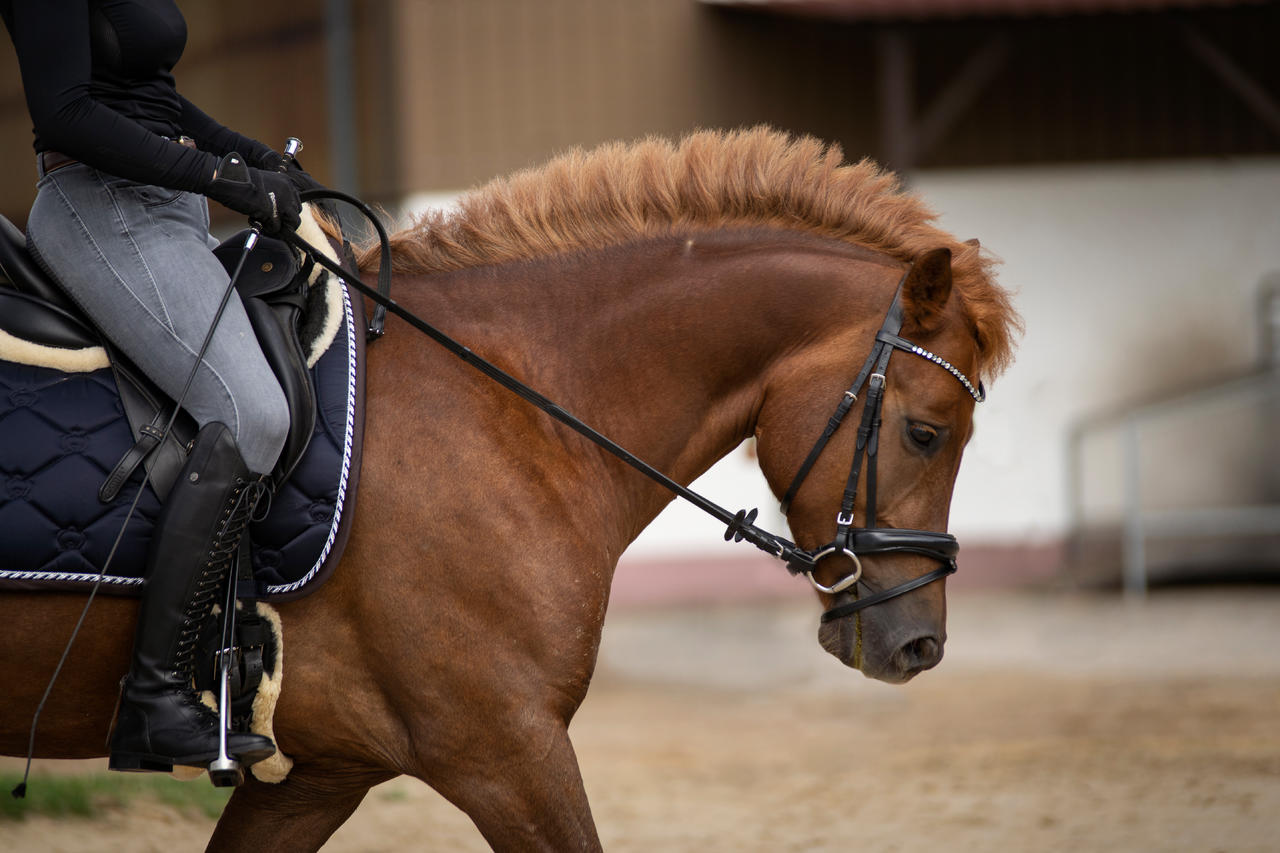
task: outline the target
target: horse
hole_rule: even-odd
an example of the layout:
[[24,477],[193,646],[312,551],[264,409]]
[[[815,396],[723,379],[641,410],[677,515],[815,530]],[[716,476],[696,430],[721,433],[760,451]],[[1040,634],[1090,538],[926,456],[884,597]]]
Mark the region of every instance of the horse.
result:
[[[984,249],[937,229],[928,207],[870,160],[846,165],[839,147],[761,127],[582,149],[471,191],[454,212],[427,215],[391,237],[394,298],[683,484],[753,436],[759,465],[773,492],[781,496],[871,346],[899,283],[903,334],[966,375],[990,380],[1010,361],[1018,319]],[[231,797],[208,844],[210,850],[318,850],[376,784],[405,773],[426,782],[468,815],[493,849],[598,850],[599,841],[568,732],[589,687],[618,556],[671,499],[670,493],[391,318],[385,337],[369,348],[364,458],[353,530],[337,572],[312,595],[277,605],[288,649],[273,731],[294,768],[279,785],[249,778]],[[954,378],[922,358],[902,355],[888,366],[879,443],[878,517],[885,526],[944,531],[961,454],[972,431],[973,398]],[[103,756],[119,679],[127,664],[137,603],[111,596],[96,600],[40,720],[36,757],[79,758]],[[821,646],[868,677],[901,683],[940,662],[945,640],[945,585],[940,581],[822,625]],[[0,749],[23,755],[32,714],[84,603],[78,593],[0,593]],[[837,430],[786,511],[796,544],[813,549],[830,536],[855,447],[854,428]],[[859,585],[818,595],[827,606],[919,577],[934,563],[918,553],[865,555]],[[824,558],[813,579],[830,590],[848,567]],[[375,273],[377,251],[360,254],[362,275]],[[913,264],[929,253],[943,263]]]

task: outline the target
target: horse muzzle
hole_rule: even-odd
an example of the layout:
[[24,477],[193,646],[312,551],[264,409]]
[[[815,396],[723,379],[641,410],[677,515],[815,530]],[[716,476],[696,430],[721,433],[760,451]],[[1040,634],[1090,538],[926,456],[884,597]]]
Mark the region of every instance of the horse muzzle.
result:
[[866,677],[892,684],[904,683],[920,673],[937,665],[944,658],[945,632],[915,625],[909,631],[894,638],[878,641],[873,626],[857,625],[853,620],[821,624],[817,638],[823,648],[847,666],[861,671]]

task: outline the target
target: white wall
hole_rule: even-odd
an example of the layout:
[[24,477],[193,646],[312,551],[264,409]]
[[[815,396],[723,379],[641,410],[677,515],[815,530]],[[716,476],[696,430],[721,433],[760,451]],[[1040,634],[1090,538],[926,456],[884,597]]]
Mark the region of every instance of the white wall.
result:
[[[965,542],[1009,543],[1054,540],[1066,531],[1065,444],[1069,425],[1080,416],[1247,368],[1258,358],[1254,293],[1262,276],[1280,269],[1280,159],[1262,159],[926,172],[914,176],[913,185],[938,211],[940,225],[963,239],[974,237],[1003,260],[999,280],[1013,290],[1027,329],[1016,363],[991,389],[990,400],[979,408],[976,436],[969,447],[953,501],[951,530]],[[627,552],[633,558],[725,553],[718,523],[691,507],[673,504]],[[729,509],[760,506],[763,519],[781,528],[773,500],[744,448],[737,450],[694,486]]]
[[1065,443],[1070,422],[1083,415],[1200,383],[1250,367],[1258,357],[1255,293],[1261,277],[1280,268],[1280,160],[1026,169],[922,175],[917,185],[940,212],[943,228],[978,237],[1004,260],[1000,281],[1016,290],[1027,329],[1017,363],[993,389],[991,402],[985,406],[956,491],[952,524],[958,535],[989,539],[1059,536],[1065,528]]

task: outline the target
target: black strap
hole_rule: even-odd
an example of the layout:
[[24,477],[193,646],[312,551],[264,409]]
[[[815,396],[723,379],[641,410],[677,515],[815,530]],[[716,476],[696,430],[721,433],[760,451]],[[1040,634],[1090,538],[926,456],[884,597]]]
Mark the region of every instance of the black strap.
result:
[[887,344],[895,348],[912,351],[916,348],[915,344],[897,334],[897,330],[890,330],[886,328],[882,328],[876,335],[876,340]]
[[[878,386],[873,404],[869,393],[866,405],[871,411],[871,421],[866,454],[867,462],[867,492],[865,528],[874,529],[877,524],[877,454],[887,371],[895,346],[884,342],[880,335],[889,334],[895,336],[903,324],[903,309],[901,303],[901,293],[908,271],[899,283],[882,327],[877,336],[877,343],[883,350],[875,372],[869,381]],[[880,383],[874,382],[878,375]]]
[[857,399],[857,391],[862,383],[858,382],[846,392],[823,432],[798,470],[781,502],[781,510],[784,515],[788,512],[790,505],[809,472]]
[[882,391],[873,411],[871,429],[866,453],[867,463],[867,496],[864,528],[873,529],[877,526],[877,467],[878,441],[880,432],[883,395]]
[[[885,388],[885,376],[893,348],[877,340],[864,371],[874,364],[872,371],[867,379],[868,388],[857,436],[855,451],[841,504],[841,513],[839,517],[837,539],[847,539],[853,522],[853,515],[863,458],[867,460],[868,491],[866,528],[875,527],[875,510],[876,456],[881,410]],[[902,323],[896,295],[895,300],[881,328]]]
[[[110,503],[116,498],[121,488],[131,477],[136,469],[159,444],[165,436],[164,428],[153,423],[140,426],[138,440],[122,457],[110,473],[100,488],[98,495],[101,503]],[[163,410],[156,415],[156,421],[168,420],[168,413]]]
[[953,560],[926,574],[896,586],[830,609],[823,613],[820,622],[825,623],[848,616],[863,609],[901,595],[945,577],[955,572],[957,568]]
[[[874,372],[884,374],[891,348],[882,345],[879,334],[853,383],[845,393],[824,430],[797,471],[781,502],[781,512],[786,515],[792,502],[814,465],[856,401],[857,395]],[[910,268],[903,275],[896,288],[894,296],[881,327],[880,334],[888,330],[895,334],[901,329],[903,314],[899,298]],[[851,505],[849,510],[841,510],[847,515],[851,510]],[[877,370],[876,365],[878,360],[882,362]],[[855,472],[859,466],[855,463]]]
[[882,346],[875,344],[859,372],[853,384],[845,393],[823,432],[815,443],[794,477],[781,503],[781,510],[784,515],[788,512],[790,505],[810,471],[856,401],[857,395],[872,374],[875,364],[881,353]]
[[854,456],[841,503],[841,517],[851,520],[848,524],[842,524],[842,528],[851,526],[861,468],[875,426],[883,395],[884,385],[881,371],[873,373],[868,385],[868,390],[857,434]]
[[952,534],[904,528],[853,529],[847,540],[850,549],[859,554],[872,554],[905,551],[931,557],[942,562],[954,561],[958,553],[958,542]]
[[231,668],[230,695],[240,703],[233,702],[233,715],[242,717],[251,712],[253,698],[257,691],[264,673],[263,653],[265,642],[265,626],[257,608],[257,590],[253,572],[251,538],[247,532],[242,537],[237,551],[233,573],[227,582],[235,585],[235,597],[242,604],[234,619],[235,644],[239,652],[238,665]]

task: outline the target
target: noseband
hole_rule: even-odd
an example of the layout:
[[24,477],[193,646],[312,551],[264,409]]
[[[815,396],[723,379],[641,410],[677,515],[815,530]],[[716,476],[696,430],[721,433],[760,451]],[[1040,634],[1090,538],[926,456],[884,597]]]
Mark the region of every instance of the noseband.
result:
[[[887,368],[894,349],[909,352],[933,362],[955,376],[977,403],[985,399],[985,391],[943,358],[899,336],[903,321],[901,281],[871,350],[852,386],[845,393],[825,428],[794,477],[781,503],[784,515],[810,472],[866,385],[867,389],[852,462],[836,523],[836,535],[831,542],[811,552],[813,565],[804,572],[814,587],[823,593],[835,595],[856,586],[862,575],[861,555],[892,553],[914,553],[936,560],[943,565],[931,572],[898,585],[826,610],[822,617],[823,623],[838,619],[933,582],[955,572],[958,543],[953,535],[930,531],[876,526],[876,464]],[[819,560],[834,555],[847,556],[854,564],[853,571],[828,587],[812,576]],[[854,509],[864,458],[866,462],[866,517],[864,526],[854,526]]]

